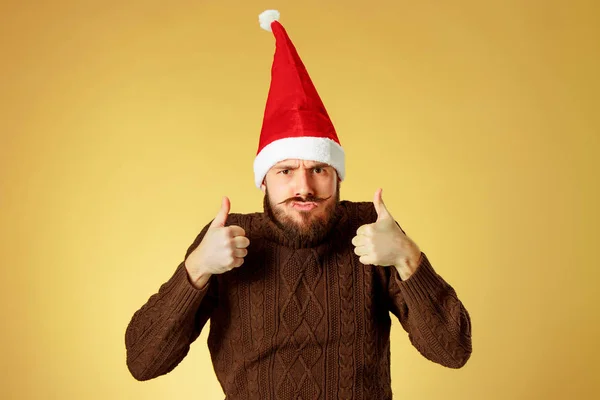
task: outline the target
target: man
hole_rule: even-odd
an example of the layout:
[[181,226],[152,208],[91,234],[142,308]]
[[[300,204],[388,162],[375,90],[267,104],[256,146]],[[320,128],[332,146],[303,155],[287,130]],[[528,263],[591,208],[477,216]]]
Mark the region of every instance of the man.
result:
[[271,85],[257,154],[254,165],[255,183],[264,193],[263,213],[230,214],[230,201],[224,196],[219,213],[197,236],[172,276],[134,315],[126,331],[127,364],[135,379],[146,380],[171,372],[186,355],[207,321],[211,320],[208,344],[215,371],[227,399],[392,399],[390,369],[390,311],[400,321],[415,348],[425,357],[446,367],[461,368],[471,355],[470,317],[452,287],[435,272],[424,252],[410,239],[396,222],[383,202],[381,188],[376,191],[372,202],[340,201],[340,186],[345,174],[344,154],[330,119],[296,51],[273,10],[260,15],[261,26],[275,34],[277,46],[273,63]]

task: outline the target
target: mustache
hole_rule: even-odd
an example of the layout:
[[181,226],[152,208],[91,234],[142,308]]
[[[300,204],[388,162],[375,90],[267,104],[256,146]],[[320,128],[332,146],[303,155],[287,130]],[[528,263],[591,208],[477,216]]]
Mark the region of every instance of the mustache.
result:
[[310,195],[303,198],[298,196],[290,198],[279,203],[277,204],[284,204],[294,202],[302,203],[303,202],[308,202],[321,203],[331,198],[332,196],[325,198]]

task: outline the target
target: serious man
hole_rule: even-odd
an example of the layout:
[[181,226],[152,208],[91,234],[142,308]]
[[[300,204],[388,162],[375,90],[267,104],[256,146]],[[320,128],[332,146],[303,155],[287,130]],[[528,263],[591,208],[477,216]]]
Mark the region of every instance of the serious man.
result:
[[277,45],[273,63],[271,84],[254,169],[256,186],[264,192],[263,212],[247,214],[230,213],[230,200],[225,196],[215,218],[202,229],[169,280],[134,314],[126,331],[127,365],[135,379],[148,380],[172,371],[186,355],[208,320],[210,324],[208,343],[215,372],[227,399],[391,399],[390,352],[391,315],[399,320],[414,347],[427,359],[450,368],[461,368],[471,356],[471,326],[469,314],[450,285],[435,272],[426,255],[393,218],[383,201],[381,189],[376,190],[372,202],[340,201],[340,187],[345,175],[344,153],[332,123],[294,47],[278,19],[278,13],[271,10],[260,15],[261,26],[274,33]]

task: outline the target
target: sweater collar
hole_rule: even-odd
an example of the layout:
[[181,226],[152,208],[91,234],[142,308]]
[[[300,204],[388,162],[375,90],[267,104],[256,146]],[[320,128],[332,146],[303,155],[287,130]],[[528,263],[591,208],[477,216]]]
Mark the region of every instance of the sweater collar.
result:
[[334,209],[334,214],[332,218],[331,227],[323,236],[310,239],[296,236],[292,237],[285,232],[271,217],[267,211],[266,203],[267,199],[265,198],[263,205],[263,211],[261,215],[265,228],[266,239],[282,246],[295,249],[306,248],[313,248],[330,242],[334,235],[334,233],[337,229],[344,211],[344,208],[339,202]]

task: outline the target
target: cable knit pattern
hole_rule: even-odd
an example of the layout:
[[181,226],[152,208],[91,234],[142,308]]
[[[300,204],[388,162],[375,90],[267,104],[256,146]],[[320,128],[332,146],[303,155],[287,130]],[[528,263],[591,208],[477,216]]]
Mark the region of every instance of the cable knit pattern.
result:
[[[354,307],[356,287],[354,282],[355,264],[347,261],[352,258],[347,252],[354,250],[350,247],[345,249],[341,248],[336,251],[336,255],[334,268],[337,272],[338,276],[338,290],[340,301],[340,331],[338,351],[339,352],[338,361],[339,378],[338,393],[338,398],[349,399],[354,399],[356,363],[357,358],[355,352],[357,321],[358,315],[355,311]],[[343,237],[350,236],[350,241],[358,226],[352,223],[353,216],[348,214],[344,214],[339,222],[336,237]],[[340,227],[349,229],[338,230]]]
[[469,315],[453,288],[435,272],[424,252],[417,270],[406,282],[402,280],[394,267],[362,265],[353,251],[351,240],[359,226],[376,221],[376,214],[372,203],[341,201],[334,214],[335,226],[326,236],[309,242],[287,237],[265,213],[230,214],[226,225],[241,225],[251,242],[243,266],[224,274],[212,276],[204,289],[198,291],[189,282],[183,262],[200,243],[208,228],[208,223],[189,247],[184,258],[168,281],[163,284],[133,316],[125,332],[128,368],[137,380],[147,380],[169,373],[183,360],[206,323],[210,319],[208,345],[215,372],[227,399],[269,399],[276,400],[359,399],[370,400],[391,399],[390,356],[390,314],[397,317],[414,347],[426,358],[447,367],[461,368],[471,355],[471,323]]
[[253,280],[258,283],[250,287],[250,313],[244,317],[250,320],[251,330],[249,337],[252,348],[252,354],[250,362],[246,366],[248,377],[249,393],[252,398],[260,398],[259,371],[260,364],[258,361],[257,355],[264,346],[265,333],[264,326],[264,319],[258,318],[252,318],[252,315],[264,315],[265,311],[264,302],[264,272],[261,268],[257,268],[253,273]]
[[281,274],[284,285],[281,292],[283,302],[280,313],[280,321],[284,334],[281,347],[277,350],[277,354],[281,361],[283,369],[282,375],[276,385],[276,399],[310,399],[319,398],[321,388],[314,375],[312,368],[322,355],[322,347],[316,336],[316,329],[323,315],[323,306],[316,297],[314,290],[321,277],[321,271],[313,253],[297,250],[282,265]]
[[[367,323],[365,327],[366,332],[364,341],[363,342],[363,350],[366,365],[373,365],[377,364],[377,335],[375,334],[376,328],[374,324],[375,318],[373,307],[373,293],[364,292],[364,312]],[[376,375],[376,370],[368,367],[363,374],[363,381],[364,391],[367,393],[372,393],[375,398],[379,398],[378,388],[375,383]],[[372,281],[373,277],[373,269],[369,267],[363,269],[365,277],[365,281]]]

